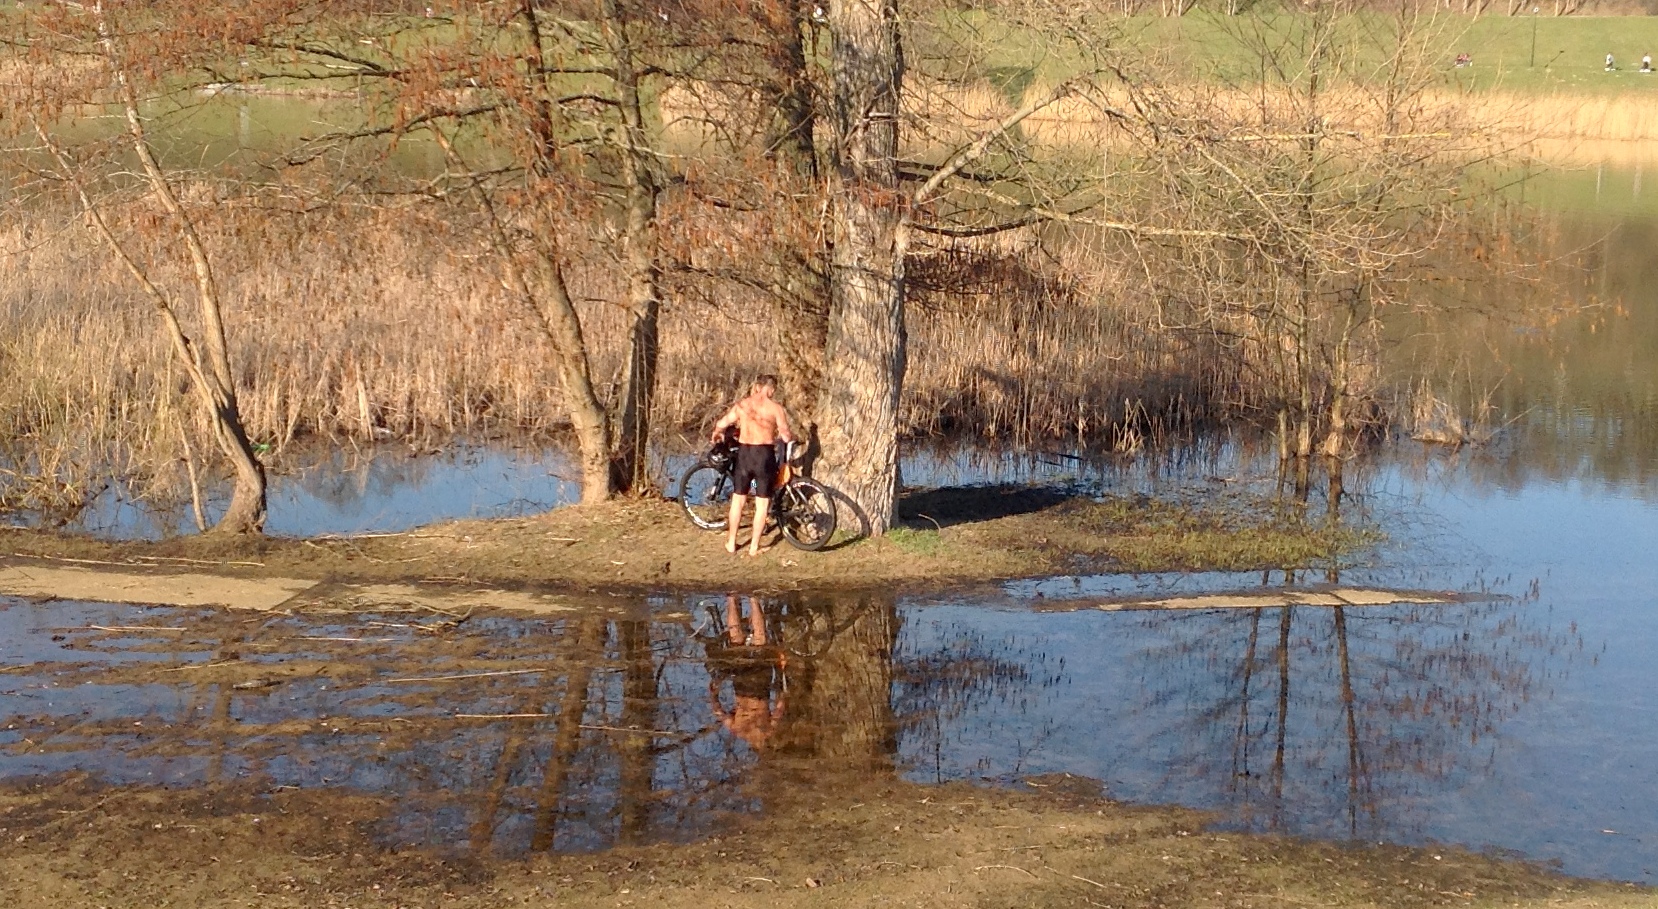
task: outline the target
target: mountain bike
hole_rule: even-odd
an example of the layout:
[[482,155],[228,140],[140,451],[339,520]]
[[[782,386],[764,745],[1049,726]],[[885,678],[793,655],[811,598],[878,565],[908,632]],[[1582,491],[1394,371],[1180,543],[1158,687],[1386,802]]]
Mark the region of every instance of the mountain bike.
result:
[[[790,443],[786,458],[781,459],[774,493],[771,502],[771,516],[786,542],[800,550],[817,551],[827,545],[836,528],[837,517],[833,494],[829,488],[794,471],[795,443]],[[704,530],[719,531],[726,529],[729,518],[729,507],[734,488],[737,443],[729,436],[715,444],[684,473],[681,480],[679,501],[691,523]]]

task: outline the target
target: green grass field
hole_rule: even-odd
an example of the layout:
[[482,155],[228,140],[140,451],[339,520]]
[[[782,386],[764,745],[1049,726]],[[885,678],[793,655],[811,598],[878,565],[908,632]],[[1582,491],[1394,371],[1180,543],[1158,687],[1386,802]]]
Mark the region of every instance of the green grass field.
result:
[[[1658,75],[1637,72],[1642,53],[1658,54],[1658,17],[1463,16],[1444,14],[1421,22],[1421,45],[1429,60],[1438,60],[1446,87],[1469,91],[1604,93],[1658,92]],[[1293,44],[1305,30],[1306,17],[1298,13],[1254,13],[1234,18],[1199,9],[1181,18],[1145,17],[1118,18],[1113,24],[1116,44],[1134,56],[1159,58],[1168,66],[1196,77],[1236,83],[1252,81],[1260,56],[1249,47]],[[952,60],[947,47],[962,48],[995,83],[1015,86],[1031,81],[1050,85],[1075,71],[1081,57],[1036,34],[996,23],[983,14],[947,14],[912,28],[912,43],[921,47],[923,63]],[[1395,24],[1387,15],[1357,14],[1340,21],[1349,65],[1359,70],[1377,64],[1393,40]],[[1452,64],[1458,52],[1471,54],[1473,66],[1458,68]],[[1606,53],[1614,53],[1619,70],[1604,72]]]

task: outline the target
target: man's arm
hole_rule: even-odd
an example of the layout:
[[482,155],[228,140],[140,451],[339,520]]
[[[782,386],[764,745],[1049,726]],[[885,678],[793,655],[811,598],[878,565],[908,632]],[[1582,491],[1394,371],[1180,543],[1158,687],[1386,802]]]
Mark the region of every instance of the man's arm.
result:
[[785,442],[794,442],[794,435],[790,426],[786,410],[779,404],[773,403],[778,434]]
[[728,428],[738,422],[739,416],[737,407],[733,406],[730,410],[715,423],[711,436],[714,441],[718,441]]

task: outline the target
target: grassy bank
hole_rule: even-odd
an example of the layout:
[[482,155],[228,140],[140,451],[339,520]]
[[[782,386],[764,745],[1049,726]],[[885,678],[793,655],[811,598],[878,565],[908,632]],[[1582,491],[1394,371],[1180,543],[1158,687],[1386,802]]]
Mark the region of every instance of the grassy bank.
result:
[[[1439,12],[1415,21],[1412,45],[1418,49],[1439,102],[1467,107],[1472,120],[1516,133],[1558,140],[1643,140],[1658,136],[1658,73],[1638,72],[1642,53],[1658,54],[1658,16],[1466,16]],[[1292,47],[1305,29],[1305,15],[1255,10],[1232,18],[1200,8],[1182,17],[1142,16],[1116,18],[1109,29],[1118,54],[1130,63],[1129,72],[1155,73],[1155,78],[1191,81],[1246,94],[1261,78],[1263,49]],[[970,73],[998,93],[1026,98],[1062,81],[1081,67],[1080,57],[1038,33],[990,13],[942,14],[933,22],[916,28],[915,42],[951,63],[936,71]],[[1340,81],[1374,77],[1385,69],[1398,31],[1398,21],[1384,14],[1358,13],[1341,19],[1344,48],[1332,63]],[[1572,149],[1558,145],[1546,149],[1552,157],[1576,159]],[[1606,72],[1603,60],[1610,51],[1618,68]],[[1464,52],[1473,64],[1459,68],[1454,61]]]
[[693,529],[675,502],[637,500],[564,508],[534,518],[444,523],[400,533],[345,538],[229,540],[197,536],[158,543],[108,543],[65,535],[9,530],[0,539],[5,552],[19,556],[130,564],[214,564],[232,573],[302,578],[403,581],[423,579],[452,583],[544,586],[554,588],[636,590],[931,588],[1013,578],[1112,571],[1225,570],[1308,568],[1332,565],[1379,541],[1372,532],[1303,521],[1294,511],[1253,496],[1215,496],[1191,503],[1138,497],[1077,498],[1043,488],[992,487],[933,490],[908,494],[899,503],[905,526],[881,538],[860,540],[844,534],[824,552],[801,553],[780,542],[757,558],[725,554],[722,535]]

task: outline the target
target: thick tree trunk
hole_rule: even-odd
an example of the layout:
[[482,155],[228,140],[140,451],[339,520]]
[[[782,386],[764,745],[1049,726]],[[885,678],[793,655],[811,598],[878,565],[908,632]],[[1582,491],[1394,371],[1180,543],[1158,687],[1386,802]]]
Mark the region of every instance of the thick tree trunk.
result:
[[[771,290],[778,372],[790,412],[803,433],[816,423],[816,406],[822,387],[830,294],[826,247],[821,243],[781,243],[772,264]],[[787,191],[815,198],[818,173],[815,141],[817,114],[807,67],[803,34],[807,28],[802,0],[776,0],[765,8],[767,31],[776,39],[771,49],[770,77],[760,85],[772,118],[766,141],[767,156],[774,162],[779,183]]]
[[857,505],[873,534],[882,533],[896,522],[898,407],[905,370],[904,279],[900,233],[902,215],[896,161],[902,59],[899,48],[896,0],[831,0],[828,15],[833,41],[833,95],[837,132],[837,157],[832,178],[833,224],[830,283],[831,291],[824,384],[818,408],[823,454],[819,474]]
[[661,306],[657,215],[661,184],[657,176],[655,159],[646,134],[639,73],[634,64],[627,27],[614,0],[604,0],[605,34],[613,56],[614,75],[623,123],[621,161],[625,197],[620,256],[626,272],[629,311],[631,315],[628,355],[623,376],[617,430],[615,461],[617,487],[641,494],[651,488],[648,459],[651,414],[656,388],[659,351],[658,328]]

